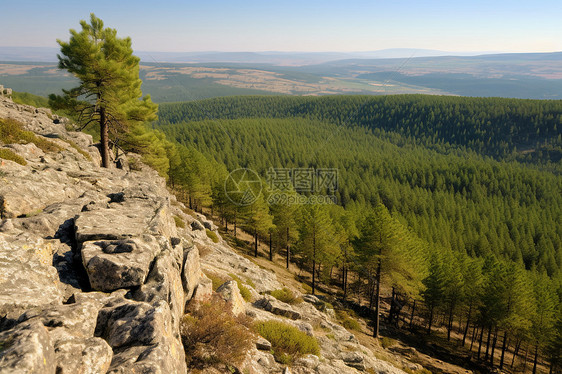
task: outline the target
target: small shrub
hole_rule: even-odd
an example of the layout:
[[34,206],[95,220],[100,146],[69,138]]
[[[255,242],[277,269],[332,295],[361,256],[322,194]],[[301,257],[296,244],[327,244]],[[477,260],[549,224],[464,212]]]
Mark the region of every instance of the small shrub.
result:
[[11,119],[0,119],[0,142],[7,144],[22,144],[33,143],[39,148],[46,152],[55,152],[60,150],[60,147],[42,137],[36,135],[32,132],[23,130],[21,123]]
[[206,231],[207,237],[211,239],[214,243],[218,243],[219,241],[219,239],[216,233],[208,229],[206,229]]
[[382,337],[380,340],[380,342],[383,348],[386,349],[396,344],[397,342],[397,341],[391,338],[387,337]]
[[230,273],[229,274],[234,281],[236,281],[238,287],[241,295],[244,300],[248,302],[251,302],[252,298],[251,293],[248,288],[244,285],[239,277],[234,274]]
[[271,320],[267,321],[262,321],[255,324],[256,331],[264,338],[271,342],[275,359],[283,364],[287,364],[293,361],[294,359],[307,354],[319,355],[320,351],[319,345],[317,341],[314,337],[309,336],[295,327],[279,321]]
[[313,293],[312,292],[312,287],[306,284],[302,284],[302,287],[305,292],[309,294]]
[[295,296],[293,292],[289,289],[285,287],[283,289],[279,289],[277,290],[271,291],[270,295],[281,301],[290,304],[297,304],[302,302],[303,300],[302,299]]
[[182,218],[176,215],[173,216],[175,223],[176,227],[183,228],[185,228],[185,223],[182,219]]
[[186,362],[189,368],[203,369],[212,366],[217,367],[224,366],[229,367],[240,364],[254,343],[254,334],[251,330],[251,322],[247,316],[243,314],[239,317],[233,316],[226,303],[217,297],[210,302],[202,304],[196,311],[189,315],[185,315],[181,321],[180,332],[186,355]]
[[341,323],[343,327],[350,330],[361,331],[361,326],[358,321],[350,316],[348,311],[339,309],[336,309],[335,311],[337,319]]
[[0,151],[0,159],[3,159],[13,161],[21,165],[27,165],[27,163],[25,159],[17,154],[10,150],[5,148],[1,148]]

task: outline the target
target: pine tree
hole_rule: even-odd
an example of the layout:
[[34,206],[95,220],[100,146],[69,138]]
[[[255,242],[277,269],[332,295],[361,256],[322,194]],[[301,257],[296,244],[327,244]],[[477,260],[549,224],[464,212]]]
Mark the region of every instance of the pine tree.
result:
[[104,28],[103,21],[91,13],[89,25],[84,19],[80,23],[82,28],[80,32],[70,29],[71,38],[68,42],[57,40],[61,48],[61,53],[58,57],[60,69],[66,70],[78,79],[80,85],[70,90],[63,90],[64,96],[49,95],[52,108],[65,109],[75,112],[81,125],[86,126],[92,123],[98,123],[100,130],[102,167],[110,167],[109,150],[110,137],[115,140],[132,125],[156,119],[157,105],[153,104],[148,94],[140,101],[142,94],[139,73],[139,58],[133,55],[130,38],[118,38],[116,29]]

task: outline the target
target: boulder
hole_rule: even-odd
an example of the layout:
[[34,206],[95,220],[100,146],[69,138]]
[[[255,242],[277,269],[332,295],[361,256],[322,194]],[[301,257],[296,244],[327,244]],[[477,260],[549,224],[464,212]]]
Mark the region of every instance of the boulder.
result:
[[45,308],[35,308],[27,311],[19,318],[18,322],[33,321],[40,321],[46,328],[65,328],[75,336],[84,337],[90,337],[94,335],[98,311],[103,306],[98,302],[89,300],[84,302],[71,304],[52,306]]
[[196,220],[192,222],[191,225],[192,230],[200,231],[201,230],[205,230],[205,227],[198,221]]
[[196,288],[199,283],[201,275],[201,271],[199,253],[197,246],[191,246],[189,247],[184,247],[184,254],[183,267],[181,275],[183,287],[185,294],[185,300],[190,300]]
[[52,259],[52,244],[39,238],[34,238],[28,234],[19,235],[15,237],[0,233],[0,316],[5,316],[12,319],[16,319],[26,310],[33,307],[62,304],[63,298],[62,286],[55,268],[49,264]]
[[114,354],[111,366],[108,373],[186,373],[185,354],[178,333],[173,327],[170,309],[167,303],[161,301],[153,305],[143,302],[137,302],[129,300],[122,300],[113,305],[102,308],[98,316],[96,335],[105,339],[113,349]]
[[258,350],[269,351],[272,349],[272,346],[270,342],[266,339],[262,337],[258,337],[258,339],[256,342],[256,347]]
[[235,315],[239,315],[245,312],[246,309],[245,302],[240,293],[237,283],[234,281],[227,281],[216,290],[216,293],[220,295],[222,299],[228,303],[232,308],[232,313]]
[[56,367],[55,362],[55,353],[53,345],[46,328],[38,321],[33,321],[20,324],[9,330],[0,333],[0,374],[7,374],[18,373],[27,374],[55,374]]
[[296,311],[288,304],[280,301],[272,297],[265,297],[253,303],[255,307],[266,310],[273,314],[279,315],[294,320],[301,319],[302,317],[300,313]]
[[150,267],[155,257],[160,251],[160,245],[153,236],[145,235],[140,238],[131,238],[123,240],[89,242],[83,243],[81,253],[83,265],[87,272],[91,287],[95,290],[107,292],[123,288],[128,288],[144,284],[146,278]]
[[156,258],[145,283],[137,290],[132,293],[134,299],[138,301],[144,301],[156,305],[159,301],[164,301],[170,306],[173,326],[177,331],[179,328],[180,320],[184,313],[185,300],[184,299],[184,294],[180,272],[173,257],[171,245],[166,250],[162,251]]
[[86,339],[74,339],[62,341],[55,344],[56,370],[56,374],[73,374],[77,373],[84,374],[105,374],[108,370],[112,361],[113,353],[112,349],[103,339],[95,337],[91,337]]

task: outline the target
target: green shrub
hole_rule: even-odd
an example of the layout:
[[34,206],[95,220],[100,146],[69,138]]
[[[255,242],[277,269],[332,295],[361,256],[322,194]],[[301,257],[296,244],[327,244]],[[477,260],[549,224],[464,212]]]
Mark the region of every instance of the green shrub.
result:
[[237,284],[241,295],[245,301],[250,302],[251,302],[252,298],[251,293],[248,288],[244,285],[239,277],[234,274],[230,273],[229,274],[229,275]]
[[12,99],[14,103],[33,106],[38,107],[48,108],[49,106],[48,98],[41,96],[36,95],[26,92],[20,92],[12,91]]
[[33,143],[39,148],[46,152],[55,152],[61,150],[59,146],[43,138],[36,135],[32,132],[23,130],[21,123],[11,119],[0,119],[0,142],[7,144],[22,144]]
[[383,348],[386,349],[396,344],[397,342],[397,341],[391,338],[387,337],[382,337],[380,340],[380,342]]
[[3,159],[13,161],[21,165],[27,165],[27,163],[25,159],[12,151],[8,149],[4,148],[0,148],[0,159]]
[[289,289],[285,287],[283,289],[279,289],[277,290],[271,291],[270,295],[281,301],[290,304],[297,304],[302,302],[303,300],[302,299],[295,296],[293,292]]
[[319,345],[317,341],[314,337],[309,336],[295,327],[279,321],[270,320],[268,321],[262,321],[255,324],[255,328],[258,333],[272,344],[273,353],[277,361],[286,364],[303,355],[310,354],[319,355],[320,351]]
[[361,326],[357,320],[349,315],[351,313],[345,310],[337,309],[335,311],[337,319],[341,323],[343,327],[350,330],[361,331]]
[[185,223],[182,219],[182,218],[176,215],[173,216],[175,223],[176,227],[183,228],[185,228]]
[[238,317],[233,316],[222,299],[216,297],[211,302],[200,305],[198,309],[182,318],[180,332],[186,355],[186,363],[190,369],[202,369],[212,366],[226,371],[234,365],[240,364],[253,345],[254,335],[251,329],[251,320],[244,314]]
[[219,239],[216,233],[208,229],[206,229],[207,238],[208,236],[214,243],[218,243],[219,241]]

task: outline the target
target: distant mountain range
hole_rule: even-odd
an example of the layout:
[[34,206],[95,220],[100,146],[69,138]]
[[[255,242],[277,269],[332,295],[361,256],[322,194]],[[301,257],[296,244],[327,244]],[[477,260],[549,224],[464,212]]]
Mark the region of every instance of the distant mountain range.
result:
[[[317,64],[333,61],[349,59],[377,59],[446,56],[470,56],[488,53],[492,52],[451,52],[436,50],[422,49],[396,48],[362,52],[279,52],[275,51],[255,52],[225,52],[215,51],[193,52],[158,52],[136,51],[135,54],[140,57],[143,62],[174,63],[254,63],[287,66],[293,66]],[[0,47],[0,61],[37,62],[56,62],[59,49],[54,47]]]

